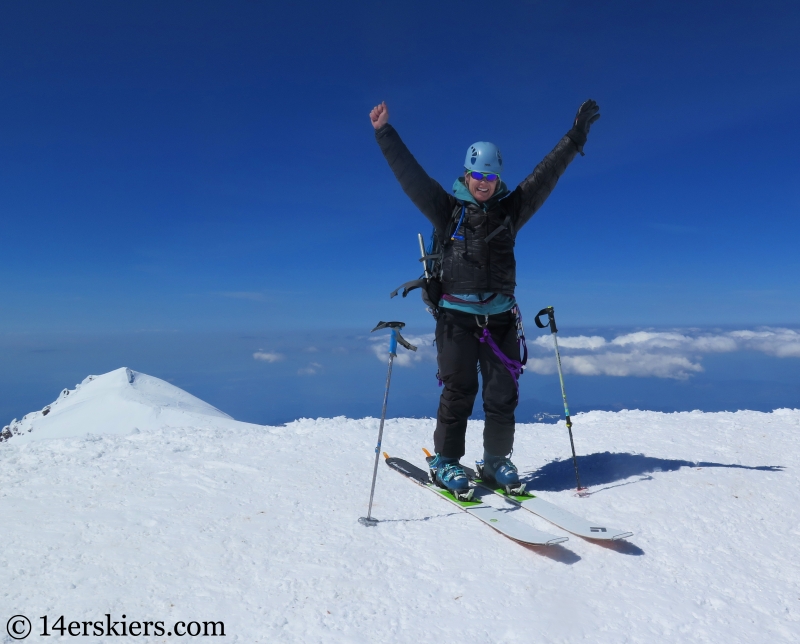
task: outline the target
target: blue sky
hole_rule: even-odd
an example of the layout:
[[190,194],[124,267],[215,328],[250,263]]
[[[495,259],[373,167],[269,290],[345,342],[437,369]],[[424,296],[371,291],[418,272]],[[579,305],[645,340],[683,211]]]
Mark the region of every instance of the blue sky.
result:
[[[367,113],[380,100],[388,101],[392,122],[429,173],[447,188],[460,171],[466,147],[475,140],[492,140],[503,150],[510,185],[521,180],[566,132],[580,103],[591,96],[601,105],[602,119],[593,127],[584,157],[576,159],[549,200],[518,238],[518,297],[529,318],[542,306],[555,305],[562,329],[683,326],[792,327],[800,322],[798,253],[800,54],[800,8],[792,2],[546,2],[517,0],[487,3],[463,2],[70,2],[4,3],[0,9],[0,332],[12,339],[43,333],[42,346],[57,346],[64,334],[256,334],[268,338],[298,331],[356,333],[385,318],[404,319],[422,335],[432,326],[417,297],[389,301],[388,292],[418,273],[415,235],[430,228],[401,191],[375,145]],[[112,354],[135,369],[142,352],[120,355],[109,350],[91,366],[96,373]],[[241,354],[252,361],[256,341]],[[174,361],[189,365],[188,350]],[[3,365],[13,381],[14,362]]]

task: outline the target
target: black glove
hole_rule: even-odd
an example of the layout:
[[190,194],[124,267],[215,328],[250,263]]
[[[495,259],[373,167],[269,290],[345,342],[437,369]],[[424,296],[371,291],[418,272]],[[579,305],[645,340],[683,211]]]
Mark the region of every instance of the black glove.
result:
[[590,98],[581,105],[576,115],[572,129],[566,134],[575,143],[581,155],[584,156],[583,147],[586,142],[591,125],[597,121],[600,117],[598,104]]

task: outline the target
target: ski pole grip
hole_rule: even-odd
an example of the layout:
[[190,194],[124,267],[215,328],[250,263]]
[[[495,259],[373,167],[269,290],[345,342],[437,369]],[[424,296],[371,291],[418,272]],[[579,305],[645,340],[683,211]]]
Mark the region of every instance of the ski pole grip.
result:
[[[552,306],[541,309],[534,319],[534,321],[537,327],[543,329],[549,326],[551,333],[556,334],[558,331],[556,325],[554,314],[554,310]],[[544,323],[540,320],[540,317],[546,314],[549,318],[548,322]]]

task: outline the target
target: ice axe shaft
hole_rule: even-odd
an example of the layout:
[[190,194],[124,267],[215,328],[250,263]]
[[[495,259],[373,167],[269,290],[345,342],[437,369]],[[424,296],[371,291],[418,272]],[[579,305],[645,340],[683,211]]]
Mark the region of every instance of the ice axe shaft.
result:
[[425,261],[426,253],[423,236],[421,233],[418,233],[418,239],[422,261],[424,269],[424,275],[425,279],[429,279],[431,276],[428,267],[427,261]]

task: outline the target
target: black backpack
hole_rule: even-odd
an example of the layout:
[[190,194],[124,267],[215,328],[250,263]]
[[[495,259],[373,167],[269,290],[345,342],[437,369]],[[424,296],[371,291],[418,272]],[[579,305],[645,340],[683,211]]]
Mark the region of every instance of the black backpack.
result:
[[[434,318],[438,318],[439,311],[438,306],[442,293],[443,253],[445,245],[449,245],[454,239],[463,239],[458,233],[465,214],[465,203],[461,201],[461,209],[455,208],[450,222],[445,233],[444,240],[441,239],[434,226],[426,252],[422,234],[418,234],[421,257],[418,261],[423,262],[424,271],[420,278],[404,283],[390,294],[390,298],[395,297],[401,289],[403,298],[412,290],[420,288],[423,301]],[[502,224],[486,237],[486,244],[505,228],[511,229],[511,218],[508,214]]]

